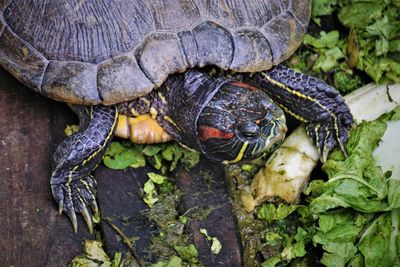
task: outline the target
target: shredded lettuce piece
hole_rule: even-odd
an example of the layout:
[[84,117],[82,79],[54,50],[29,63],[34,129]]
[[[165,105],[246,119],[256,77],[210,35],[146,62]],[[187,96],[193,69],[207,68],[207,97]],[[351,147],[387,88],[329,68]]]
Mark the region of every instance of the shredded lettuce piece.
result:
[[118,267],[123,266],[122,254],[120,252],[116,252],[113,260],[106,254],[102,246],[101,242],[94,240],[84,240],[84,244],[83,249],[84,249],[84,253],[75,257],[68,266],[71,267]]
[[[317,60],[313,65],[312,69],[317,72],[321,70],[325,71],[335,67],[341,70],[350,70],[354,68],[364,72],[370,76],[375,83],[392,82],[400,82],[400,23],[398,10],[400,5],[398,0],[389,1],[385,0],[367,1],[351,0],[347,1],[339,0],[313,0],[312,7],[312,19],[319,25],[321,21],[321,16],[338,14],[338,19],[344,26],[350,30],[349,37],[336,43],[334,37],[329,40],[333,43],[322,47],[321,44],[327,44],[328,38],[322,31],[319,39],[314,38],[310,43],[311,36],[306,37],[305,43],[316,49],[319,56]],[[346,56],[345,64],[339,64]],[[336,52],[330,51],[335,46]],[[345,57],[340,54],[338,49],[340,49]],[[334,85],[338,85],[337,80]]]
[[280,203],[277,207],[273,204],[271,203],[267,203],[269,204],[263,204],[258,211],[257,215],[259,219],[263,219],[269,222],[280,220],[284,219],[296,210],[298,206],[296,205],[286,205],[282,203]]
[[183,164],[186,168],[190,168],[196,165],[200,159],[200,154],[197,152],[188,150],[175,143],[148,145],[144,146],[142,145],[132,144],[128,142],[112,142],[110,146],[107,150],[103,159],[104,164],[111,169],[124,169],[130,167],[136,168],[143,167],[148,163],[153,167],[163,173],[174,170],[179,162]]
[[211,252],[214,254],[219,254],[220,250],[222,249],[222,245],[219,240],[215,237],[213,237],[209,236],[207,230],[203,228],[201,230],[200,228],[200,233],[201,233],[205,236],[207,240],[212,242],[211,247]]

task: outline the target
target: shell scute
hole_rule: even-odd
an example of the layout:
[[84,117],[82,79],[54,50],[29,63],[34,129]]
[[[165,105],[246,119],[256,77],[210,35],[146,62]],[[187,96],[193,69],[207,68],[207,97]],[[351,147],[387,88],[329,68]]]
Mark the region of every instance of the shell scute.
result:
[[43,56],[43,55],[23,40],[14,34],[8,26],[5,26],[0,37],[0,65],[12,72],[16,78],[29,87],[40,92],[42,80],[48,61]]
[[97,88],[97,66],[94,64],[77,62],[50,61],[46,70],[43,81],[42,89],[42,93],[56,100],[76,104],[89,104],[93,105],[102,103]]
[[127,101],[138,96],[144,95],[150,92],[154,86],[154,85],[145,75],[140,68],[132,52],[104,62],[98,66],[98,85],[100,94],[103,100],[103,104],[108,105],[118,103],[120,98],[126,99]]
[[148,78],[158,87],[165,81],[169,74],[179,72],[186,70],[188,65],[180,45],[179,39],[176,34],[164,33],[157,34],[154,34],[145,39],[140,48],[136,52],[136,58],[141,68]]

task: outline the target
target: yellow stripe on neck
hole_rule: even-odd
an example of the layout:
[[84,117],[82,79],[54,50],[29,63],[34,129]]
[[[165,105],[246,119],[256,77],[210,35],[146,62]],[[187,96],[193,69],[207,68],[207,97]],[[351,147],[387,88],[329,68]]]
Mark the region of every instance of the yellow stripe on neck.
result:
[[241,148],[236,158],[232,160],[226,160],[222,162],[225,164],[231,164],[239,162],[243,157],[244,155],[244,153],[247,148],[249,143],[246,141]]

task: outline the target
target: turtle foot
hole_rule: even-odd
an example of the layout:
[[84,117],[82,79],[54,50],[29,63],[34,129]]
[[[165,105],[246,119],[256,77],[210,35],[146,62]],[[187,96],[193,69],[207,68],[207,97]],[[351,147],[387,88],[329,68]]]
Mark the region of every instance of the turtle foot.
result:
[[[96,182],[94,178],[90,175],[84,178],[74,180],[70,182],[55,184],[51,186],[54,197],[59,206],[59,212],[60,214],[64,211],[69,217],[72,223],[75,233],[77,233],[78,226],[76,214],[77,212],[82,214],[88,227],[90,234],[93,230],[92,214],[97,217],[99,213],[98,206],[95,199],[96,189]],[[89,211],[88,206],[91,206],[92,212]]]

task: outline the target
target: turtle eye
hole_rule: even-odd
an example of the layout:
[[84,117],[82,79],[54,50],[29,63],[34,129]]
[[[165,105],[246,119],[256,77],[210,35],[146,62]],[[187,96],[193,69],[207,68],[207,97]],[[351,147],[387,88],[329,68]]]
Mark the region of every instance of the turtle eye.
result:
[[259,135],[260,131],[260,130],[259,126],[255,123],[251,122],[244,122],[237,128],[240,133],[240,135],[248,139],[250,139],[255,137]]

